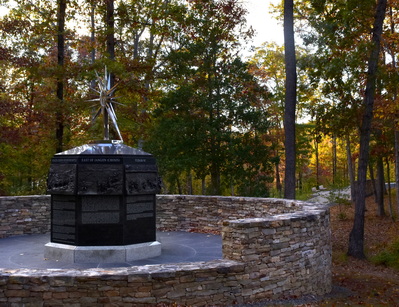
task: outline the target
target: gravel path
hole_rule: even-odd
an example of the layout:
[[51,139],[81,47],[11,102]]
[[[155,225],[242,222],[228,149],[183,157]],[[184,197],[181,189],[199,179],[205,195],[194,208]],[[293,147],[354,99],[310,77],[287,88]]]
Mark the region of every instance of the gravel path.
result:
[[347,187],[347,188],[335,190],[328,190],[318,191],[313,194],[311,198],[307,200],[307,202],[325,204],[330,204],[334,203],[337,198],[350,199],[350,187]]

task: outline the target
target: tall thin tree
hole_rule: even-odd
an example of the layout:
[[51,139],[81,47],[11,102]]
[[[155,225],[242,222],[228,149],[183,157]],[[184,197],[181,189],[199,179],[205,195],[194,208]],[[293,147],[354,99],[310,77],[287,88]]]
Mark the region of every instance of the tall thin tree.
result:
[[[114,9],[114,0],[106,0],[106,14],[105,18],[106,28],[106,42],[108,58],[112,61],[116,60],[115,59],[115,32]],[[107,111],[105,109],[104,114],[104,139],[109,141],[109,116]],[[109,78],[110,82],[110,88],[114,87],[115,81],[115,76],[111,69]]]
[[[394,122],[393,128],[394,134],[394,143],[395,143],[394,147],[395,155],[394,153],[395,163],[395,181],[396,191],[397,191],[399,191],[399,127],[399,118],[398,120],[399,114],[399,108],[398,106],[396,110],[397,114],[396,119]],[[392,7],[391,5],[389,10],[390,14],[391,33],[394,34],[395,32],[395,22],[393,18]],[[395,55],[394,51],[390,52],[391,56],[392,65],[395,71],[396,71],[397,67],[396,55]],[[398,91],[397,87],[393,87],[393,100],[396,101],[398,96]],[[397,212],[399,212],[399,193],[397,192],[396,195]],[[391,49],[395,49],[395,44],[393,44],[393,48]]]
[[[397,191],[399,191],[399,132],[398,128],[397,128],[399,124],[399,120],[397,120],[396,119],[394,128],[395,140],[395,166],[396,190]],[[396,193],[396,197],[397,209],[399,213],[399,193],[397,192]]]
[[285,98],[284,125],[285,133],[285,155],[286,159],[285,166],[285,176],[284,197],[290,199],[295,199],[295,190],[296,182],[295,178],[296,170],[296,150],[295,117],[296,107],[297,85],[296,62],[295,48],[294,29],[293,4],[293,0],[284,0],[284,35],[285,57],[286,78],[285,89],[286,87]]
[[[91,63],[92,65],[95,63],[96,57],[96,49],[95,44],[96,40],[95,33],[96,29],[95,18],[95,12],[96,4],[93,0],[90,5],[91,5],[90,20],[91,21],[90,24],[91,24],[90,29],[90,41],[92,45],[92,48],[90,54]],[[91,83],[91,87],[94,88],[95,88],[95,81],[94,79]]]
[[381,41],[383,22],[385,18],[387,0],[378,0],[377,3],[372,35],[372,49],[368,63],[368,67],[366,89],[363,103],[364,107],[363,115],[360,134],[360,150],[358,166],[358,181],[357,194],[355,204],[355,215],[353,227],[349,237],[349,242],[348,255],[361,259],[365,258],[364,249],[364,227],[365,205],[365,198],[367,170],[369,155],[371,125],[373,117],[374,99],[376,89],[376,85],[378,64],[381,46]]
[[56,149],[57,152],[61,152],[63,149],[64,127],[64,114],[63,110],[64,100],[64,65],[65,43],[65,20],[66,4],[67,0],[58,0],[57,23],[57,63],[58,67],[57,82],[57,88],[56,92],[58,103],[56,114],[56,138],[57,142]]

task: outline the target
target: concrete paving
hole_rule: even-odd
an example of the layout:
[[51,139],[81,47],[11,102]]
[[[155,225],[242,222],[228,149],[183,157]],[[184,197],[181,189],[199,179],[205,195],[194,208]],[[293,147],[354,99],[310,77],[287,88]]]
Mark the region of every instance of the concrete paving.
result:
[[9,269],[25,268],[32,269],[76,269],[124,267],[144,265],[174,263],[196,262],[222,259],[222,241],[221,236],[216,235],[182,232],[157,232],[157,239],[162,245],[162,251],[161,255],[156,257],[128,262],[114,263],[70,263],[44,259],[44,247],[50,240],[50,234],[40,235],[26,235],[0,239],[0,268]]

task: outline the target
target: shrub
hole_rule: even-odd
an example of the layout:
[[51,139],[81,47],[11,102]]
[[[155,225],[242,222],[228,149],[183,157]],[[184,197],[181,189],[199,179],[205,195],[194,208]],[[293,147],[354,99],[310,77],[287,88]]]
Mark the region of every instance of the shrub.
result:
[[393,243],[385,250],[381,252],[372,258],[371,260],[375,263],[379,265],[383,265],[397,269],[399,269],[399,240]]

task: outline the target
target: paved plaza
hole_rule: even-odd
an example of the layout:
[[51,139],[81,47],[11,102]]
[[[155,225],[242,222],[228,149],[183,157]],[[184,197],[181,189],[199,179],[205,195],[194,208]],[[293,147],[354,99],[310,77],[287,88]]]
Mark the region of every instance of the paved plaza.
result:
[[147,259],[121,263],[69,263],[44,259],[44,247],[46,243],[50,242],[50,234],[40,235],[26,235],[0,239],[0,268],[13,269],[21,268],[38,269],[75,269],[98,268],[106,268],[136,266],[144,265],[174,263],[208,261],[222,258],[222,241],[221,236],[215,235],[184,232],[157,232],[157,239],[162,245],[162,252],[161,256],[151,258]]

